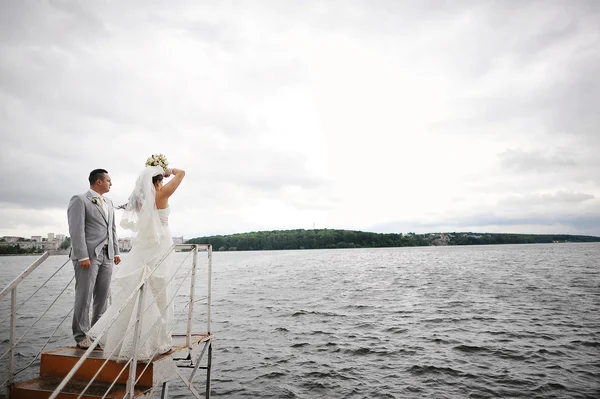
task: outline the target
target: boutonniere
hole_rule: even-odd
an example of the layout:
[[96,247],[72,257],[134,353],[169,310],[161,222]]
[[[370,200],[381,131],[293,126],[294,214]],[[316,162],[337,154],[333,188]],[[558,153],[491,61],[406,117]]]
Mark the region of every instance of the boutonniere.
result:
[[99,197],[92,197],[91,202],[92,200],[92,203],[97,205],[99,202]]

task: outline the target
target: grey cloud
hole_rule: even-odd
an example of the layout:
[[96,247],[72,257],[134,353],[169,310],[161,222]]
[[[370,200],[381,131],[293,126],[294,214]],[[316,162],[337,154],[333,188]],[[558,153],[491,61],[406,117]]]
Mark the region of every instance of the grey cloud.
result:
[[[3,148],[0,168],[21,171],[5,177],[0,203],[22,205],[31,209],[64,208],[71,194],[85,190],[87,173],[95,167],[107,167],[119,187],[124,187],[141,166],[140,151],[174,153],[190,172],[177,202],[208,205],[220,210],[267,198],[301,209],[326,210],[336,206],[330,180],[307,168],[307,159],[293,148],[279,149],[268,144],[279,134],[270,130],[269,122],[249,111],[306,82],[312,72],[303,60],[316,41],[325,46],[346,40],[400,60],[416,70],[426,68],[443,73],[452,84],[448,111],[454,118],[433,127],[441,131],[485,139],[497,126],[512,126],[514,135],[529,135],[521,120],[545,127],[547,136],[563,138],[564,149],[541,142],[534,149],[508,144],[512,148],[498,155],[496,167],[480,184],[480,193],[521,193],[506,200],[504,207],[557,206],[582,206],[593,221],[598,193],[568,186],[568,182],[600,182],[600,162],[597,158],[600,90],[596,77],[600,74],[598,1],[530,1],[443,2],[353,1],[311,2],[165,2],[152,0],[127,3],[101,2],[1,2],[0,9],[0,130]],[[490,92],[482,89],[487,79],[508,65],[515,74],[537,65],[548,75],[528,91],[499,87]],[[502,212],[484,214],[478,209],[478,216],[454,219],[456,223],[502,222]],[[402,222],[405,232],[423,224],[415,220]],[[568,220],[563,211],[546,220]],[[505,223],[527,220],[508,215]],[[543,220],[544,215],[534,214],[530,222]],[[571,222],[583,226],[583,216]],[[308,50],[297,46],[298,37]]]
[[[51,226],[55,221],[51,215],[45,212],[32,212],[28,207],[16,206],[18,207],[9,206],[0,202],[0,218],[2,218],[2,228],[9,231],[13,229],[24,228],[33,233],[40,232],[40,226]],[[64,216],[66,220],[66,210]]]
[[[477,26],[477,34],[463,39],[457,47],[448,52],[449,57],[444,64],[467,71],[471,63],[479,64],[480,74],[470,70],[464,75],[463,90],[459,89],[451,106],[464,116],[431,125],[445,132],[484,135],[488,134],[488,128],[507,124],[524,119],[534,120],[545,127],[549,135],[582,136],[590,143],[599,143],[596,132],[599,118],[594,106],[600,99],[600,87],[596,77],[600,71],[600,52],[597,47],[600,40],[600,9],[597,2],[564,3],[566,2],[536,2],[520,3],[515,8],[506,7],[506,2],[500,2],[489,8],[478,7],[485,12],[479,13],[481,23],[490,23],[489,27]],[[507,67],[518,74],[534,67],[540,72],[549,76],[537,86],[522,89],[510,87],[495,93],[467,94],[474,91],[497,71]]]
[[576,215],[568,216],[557,216],[513,217],[499,216],[492,214],[478,214],[467,217],[444,220],[440,220],[433,222],[422,222],[411,220],[390,222],[373,226],[369,231],[386,232],[399,232],[406,233],[412,231],[421,233],[432,232],[462,232],[471,231],[485,233],[500,232],[493,227],[509,227],[522,228],[522,226],[556,226],[556,234],[564,233],[565,226],[580,234],[600,236],[600,215],[580,216]]
[[584,230],[600,236],[600,216],[554,216],[524,217],[509,218],[505,217],[499,217],[491,215],[480,215],[482,216],[472,218],[463,221],[463,225],[468,226],[509,226],[532,225],[545,225],[568,226],[576,230],[582,231]]
[[544,206],[563,205],[568,204],[575,205],[595,198],[595,195],[585,193],[567,192],[560,191],[553,194],[545,194],[513,195],[507,197],[499,201],[499,205],[505,205],[516,208],[536,206]]
[[[247,133],[252,126],[245,113],[233,104],[229,95],[238,92],[251,92],[253,96],[270,95],[274,86],[303,79],[302,68],[294,61],[277,55],[277,49],[252,44],[250,51],[240,56],[245,60],[228,78],[233,86],[230,93],[221,93],[220,87],[213,87],[213,76],[190,75],[189,80],[173,78],[168,69],[162,70],[154,65],[144,65],[143,60],[123,57],[114,46],[115,40],[126,38],[131,29],[126,20],[116,18],[110,22],[117,25],[115,37],[98,32],[103,25],[100,20],[88,25],[98,27],[88,34],[96,33],[97,41],[88,43],[91,47],[80,53],[72,54],[65,38],[48,35],[53,45],[48,45],[37,36],[30,39],[6,38],[4,46],[0,48],[0,87],[2,94],[32,106],[36,105],[46,111],[73,113],[122,125],[160,132],[169,127],[173,118],[177,118],[199,127],[215,128],[225,134],[234,136]],[[152,18],[152,13],[142,19],[143,13],[131,9],[129,15],[134,15],[142,30],[153,34],[157,20],[163,21],[159,26],[166,30],[193,25],[194,29],[202,28],[201,40],[210,48],[212,38],[224,35],[224,30],[234,43],[240,36],[231,27],[195,19],[171,12],[164,14],[178,17]],[[77,18],[60,20],[64,10],[49,7],[42,12],[33,7],[30,13],[16,13],[15,19],[44,19],[44,23],[52,25],[52,31],[59,24],[80,39],[86,41],[87,35],[77,35],[82,29]],[[68,11],[82,17],[83,21],[100,19],[96,14],[113,16],[109,10],[86,11],[99,5],[91,4],[84,10],[77,6],[64,3]],[[216,53],[217,61],[229,67],[229,57]],[[155,82],[163,85],[159,87],[152,89]],[[193,62],[200,63],[210,64],[200,59]],[[171,101],[165,102],[165,93]],[[167,63],[164,68],[174,66]]]
[[0,6],[0,41],[4,43],[27,45],[50,48],[59,43],[61,48],[71,51],[80,52],[95,42],[97,38],[109,34],[101,18],[91,12],[89,7],[84,7],[78,2],[56,1],[44,2],[24,0],[19,2],[5,1]]
[[[95,160],[85,159],[86,152],[80,153],[78,157],[70,158],[64,155],[50,155],[42,151],[31,151],[31,149],[20,149],[4,152],[1,164],[4,170],[15,171],[4,176],[4,188],[0,193],[0,203],[16,205],[36,209],[66,208],[71,196],[77,193],[85,191],[89,185],[87,178],[91,170],[99,167],[107,169],[112,173],[110,166],[115,161],[107,157],[95,157]],[[34,148],[39,145],[34,142],[30,145]]]
[[600,135],[598,131],[600,124],[600,115],[597,111],[596,105],[600,100],[600,83],[596,77],[600,75],[600,51],[598,47],[600,43],[600,29],[599,27],[596,40],[580,50],[581,55],[574,54],[572,65],[565,66],[570,69],[566,78],[560,80],[541,94],[540,103],[547,109],[546,128],[551,131],[574,137],[583,136],[595,145],[600,145]]
[[324,196],[318,196],[312,193],[308,194],[303,193],[301,194],[297,194],[290,198],[288,198],[286,202],[294,206],[295,209],[303,211],[305,210],[318,211],[328,211],[334,209],[339,200],[328,198]]
[[478,215],[464,220],[460,223],[465,226],[508,226],[531,225],[545,225],[568,226],[576,230],[582,231],[585,230],[600,236],[600,215],[582,216],[573,215],[557,216],[552,215],[532,217],[500,217],[493,215]]
[[498,156],[502,167],[519,172],[527,172],[552,173],[565,168],[572,168],[578,166],[578,162],[575,157],[569,154],[567,149],[567,154],[560,153],[554,154],[543,153],[542,151],[525,151],[518,149],[509,149],[499,154]]
[[241,38],[239,30],[235,29],[232,25],[224,20],[216,22],[212,22],[195,19],[182,24],[181,21],[168,21],[159,16],[155,17],[162,20],[173,28],[182,29],[192,37],[208,43],[215,44],[223,51],[236,52],[240,51],[242,48],[243,39]]
[[201,160],[202,168],[210,171],[209,179],[214,182],[226,182],[233,185],[244,186],[248,189],[263,192],[270,192],[277,191],[289,186],[298,186],[307,189],[313,189],[321,187],[327,182],[324,178],[309,172],[305,166],[306,159],[301,155],[286,151],[257,147],[243,148],[231,146],[226,150],[218,150],[205,154]]

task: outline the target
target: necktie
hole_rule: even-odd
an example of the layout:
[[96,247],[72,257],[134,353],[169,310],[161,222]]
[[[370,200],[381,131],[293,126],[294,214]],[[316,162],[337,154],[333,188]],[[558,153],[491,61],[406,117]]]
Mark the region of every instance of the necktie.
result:
[[102,208],[106,216],[108,217],[108,209],[107,204],[103,196],[100,196]]

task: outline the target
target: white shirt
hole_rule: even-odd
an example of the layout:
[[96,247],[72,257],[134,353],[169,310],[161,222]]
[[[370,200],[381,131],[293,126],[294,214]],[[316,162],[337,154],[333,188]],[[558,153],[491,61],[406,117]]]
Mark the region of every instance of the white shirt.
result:
[[[108,220],[108,206],[104,197],[93,190],[89,189],[90,194],[91,192],[92,197],[99,197],[100,199],[100,203],[102,210],[103,210],[106,217]],[[79,259],[80,262],[86,260],[90,259],[86,257],[87,258]],[[103,245],[107,245],[108,243],[108,238],[103,244]]]
[[100,199],[100,203],[101,207],[104,212],[104,213],[108,220],[108,207],[106,201],[103,196],[94,191],[95,190],[90,189],[89,191],[92,195],[94,197],[99,197]]

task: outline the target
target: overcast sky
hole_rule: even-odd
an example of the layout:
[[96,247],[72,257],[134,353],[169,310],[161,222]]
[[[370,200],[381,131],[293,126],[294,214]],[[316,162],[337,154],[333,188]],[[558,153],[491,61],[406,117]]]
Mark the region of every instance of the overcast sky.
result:
[[148,155],[164,152],[172,166],[187,170],[186,179],[171,201],[171,229],[184,237],[277,229],[328,228],[400,233],[449,231],[600,234],[600,1],[550,1],[182,1],[0,1],[0,114],[2,186],[0,193],[0,235],[26,236],[68,232],[66,210],[70,196],[88,190],[87,177],[92,168],[107,168],[114,184],[109,196],[117,205],[125,202]]

